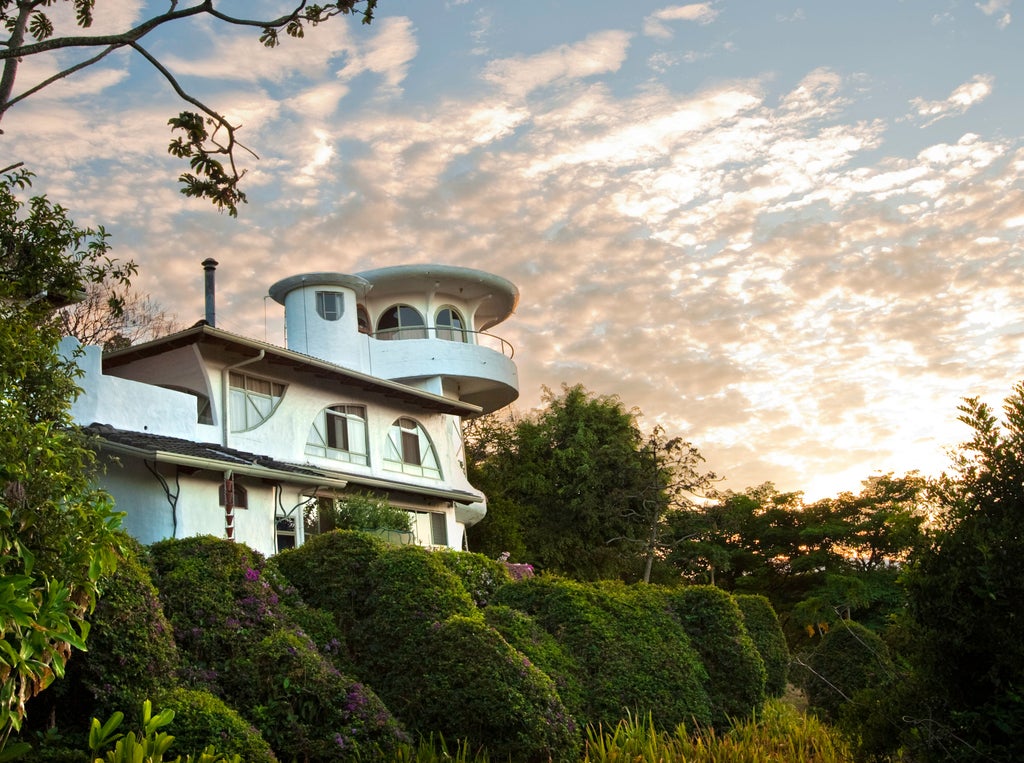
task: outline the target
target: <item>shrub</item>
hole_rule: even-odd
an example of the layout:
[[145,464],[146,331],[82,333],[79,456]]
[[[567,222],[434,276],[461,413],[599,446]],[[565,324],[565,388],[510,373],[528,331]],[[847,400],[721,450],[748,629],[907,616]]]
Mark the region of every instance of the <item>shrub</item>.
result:
[[485,622],[503,636],[508,643],[529,658],[532,663],[552,679],[563,703],[576,720],[580,729],[585,726],[583,690],[580,676],[582,672],[579,664],[553,636],[547,632],[529,615],[504,605],[491,605],[483,611]]
[[702,659],[708,678],[707,690],[711,701],[713,722],[717,726],[727,726],[731,719],[747,716],[764,703],[766,674],[764,663],[743,624],[743,619],[737,604],[727,592],[712,586],[688,586],[666,592],[665,596]]
[[810,706],[830,721],[839,721],[841,708],[853,699],[855,694],[863,689],[885,683],[894,674],[894,667],[887,647],[879,636],[858,623],[850,621],[838,621],[826,635],[807,661],[807,675],[805,681],[805,689]]
[[174,719],[167,727],[168,732],[175,737],[174,750],[178,752],[198,752],[212,745],[219,751],[227,755],[238,754],[245,763],[270,763],[278,760],[258,730],[220,699],[206,691],[176,688],[162,693],[159,697],[159,707],[174,711]]
[[124,554],[115,573],[103,579],[100,599],[89,619],[91,626],[87,650],[70,661],[67,680],[60,688],[62,708],[85,714],[72,722],[85,726],[92,715],[105,716],[117,710],[137,707],[147,698],[174,683],[179,661],[172,628],[165,615],[145,561],[148,553],[135,541],[125,535],[122,540]]
[[446,739],[464,739],[474,748],[485,747],[493,759],[571,761],[580,760],[581,735],[574,720],[563,704],[551,679],[479,618],[456,615],[449,618],[433,629],[422,658],[427,667],[422,685],[416,695],[415,717],[421,731],[436,732]]
[[472,598],[477,607],[486,607],[499,587],[512,580],[510,573],[505,565],[481,554],[450,550],[437,550],[435,552],[448,570],[455,574]]
[[790,656],[785,637],[778,618],[770,602],[766,597],[758,595],[734,595],[734,599],[739,607],[745,627],[764,663],[766,674],[765,693],[771,697],[780,697],[785,692]]
[[627,586],[620,584],[585,584],[548,577],[534,577],[501,587],[495,597],[498,602],[526,613],[558,641],[580,667],[576,678],[583,687],[585,723],[613,727],[627,712],[650,715],[657,728],[673,728],[681,722],[709,723],[711,716],[707,692],[704,687],[706,673],[679,622],[667,610],[662,592],[652,586]]
[[316,536],[300,547],[281,552],[273,558],[273,563],[290,583],[296,588],[309,606],[331,612],[335,617],[342,635],[347,635],[357,618],[362,617],[371,585],[370,566],[389,547],[383,540],[367,533],[347,531],[335,531]]

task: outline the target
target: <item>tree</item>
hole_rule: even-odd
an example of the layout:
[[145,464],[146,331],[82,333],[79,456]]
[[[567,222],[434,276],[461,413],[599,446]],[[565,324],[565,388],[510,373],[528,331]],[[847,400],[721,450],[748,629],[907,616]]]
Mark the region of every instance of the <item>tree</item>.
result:
[[970,427],[973,435],[953,456],[953,474],[941,477],[935,494],[943,510],[931,541],[913,557],[906,579],[910,625],[914,638],[910,661],[929,701],[930,723],[921,726],[919,736],[930,760],[1020,760],[1024,755],[1024,641],[1021,637],[1024,583],[1024,381],[1005,399],[1002,424],[988,405],[968,397],[960,407],[960,420]]
[[[245,18],[224,13],[214,7],[214,0],[201,0],[180,8],[178,0],[170,0],[165,11],[151,16],[141,23],[120,33],[92,35],[77,33],[92,26],[95,0],[62,0],[74,7],[75,27],[59,28],[52,10],[55,0],[0,0],[0,17],[9,35],[0,45],[0,61],[4,62],[0,80],[0,122],[11,108],[51,84],[98,63],[115,51],[129,48],[155,68],[179,98],[198,110],[184,111],[168,121],[175,136],[167,149],[172,155],[187,160],[191,171],[179,175],[182,193],[188,196],[208,199],[233,216],[237,216],[237,204],[247,201],[238,184],[245,172],[236,166],[236,148],[253,153],[237,140],[238,125],[188,92],[169,69],[142,44],[143,39],[153,31],[175,22],[202,17],[231,26],[250,27],[260,30],[260,41],[269,48],[280,45],[282,35],[301,39],[307,27],[314,27],[342,14],[359,14],[364,23],[371,23],[377,0],[340,0],[334,3],[310,4],[302,0],[289,11],[272,18]],[[67,51],[82,55],[81,59],[15,93],[21,63],[27,58],[55,51]],[[5,172],[20,166],[16,164],[0,170]]]
[[112,571],[116,562],[118,515],[114,514],[111,499],[93,486],[94,454],[69,416],[79,373],[74,360],[59,353],[60,326],[52,311],[90,284],[108,279],[125,284],[135,265],[118,263],[109,258],[106,232],[75,227],[64,209],[39,196],[22,203],[15,195],[29,186],[29,173],[6,174],[0,181],[0,683],[0,750],[11,731],[20,728],[26,701],[61,675],[72,648],[83,648],[88,629],[86,616],[95,604],[101,575]]
[[639,578],[650,554],[658,552],[661,521],[666,511],[683,499],[685,485],[696,489],[702,482],[695,469],[702,459],[692,445],[657,432],[646,438],[639,428],[636,411],[627,410],[616,396],[597,396],[579,385],[562,387],[560,396],[545,388],[543,399],[547,407],[532,416],[485,420],[467,429],[467,457],[470,479],[488,495],[488,516],[469,531],[472,547],[494,557],[503,551],[527,554],[536,566],[582,579]]
[[100,283],[85,284],[84,297],[78,301],[61,309],[58,314],[62,332],[77,339],[82,344],[100,346],[108,350],[121,348],[164,336],[178,329],[176,317],[169,314],[149,296],[144,296],[130,289],[118,289],[117,285],[107,280]]

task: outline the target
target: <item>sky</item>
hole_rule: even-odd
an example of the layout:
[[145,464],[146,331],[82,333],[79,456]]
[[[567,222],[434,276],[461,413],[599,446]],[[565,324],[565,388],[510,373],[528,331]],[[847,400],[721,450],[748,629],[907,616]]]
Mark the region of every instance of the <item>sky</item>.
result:
[[[956,409],[963,397],[976,396],[998,406],[1024,376],[1024,80],[1022,24],[1012,0],[717,1],[679,4],[641,0],[381,0],[372,26],[343,16],[267,51],[253,29],[231,29],[207,19],[162,29],[143,40],[188,91],[243,126],[238,136],[257,156],[240,155],[248,200],[235,220],[179,193],[175,179],[184,167],[167,155],[168,119],[187,107],[142,57],[121,52],[33,95],[4,116],[0,166],[22,160],[37,176],[34,189],[67,207],[78,224],[105,225],[117,256],[140,264],[136,286],[189,325],[203,316],[203,258],[217,258],[218,327],[283,344],[283,310],[265,295],[270,284],[292,274],[324,270],[350,273],[398,264],[441,263],[483,269],[513,280],[522,294],[516,314],[493,330],[514,344],[521,379],[520,412],[539,406],[543,389],[578,383],[640,411],[642,427],[659,426],[696,444],[725,488],[739,490],[768,481],[811,500],[859,488],[861,481],[880,473],[937,475],[949,466],[949,449],[969,437]],[[141,0],[99,0],[96,31],[120,30],[167,6]],[[26,58],[17,81],[22,89],[82,57]],[[274,0],[234,0],[217,6],[249,14],[288,7]]]

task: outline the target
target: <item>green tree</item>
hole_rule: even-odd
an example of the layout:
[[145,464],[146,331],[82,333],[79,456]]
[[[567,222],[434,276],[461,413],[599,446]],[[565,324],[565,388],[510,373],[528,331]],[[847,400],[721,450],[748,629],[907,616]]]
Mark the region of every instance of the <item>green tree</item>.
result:
[[[187,161],[191,170],[178,176],[184,195],[208,199],[235,217],[238,205],[247,199],[238,184],[245,172],[236,167],[236,149],[250,150],[237,141],[238,125],[188,92],[165,64],[142,44],[148,34],[165,26],[190,19],[206,19],[223,25],[255,28],[260,34],[260,41],[269,48],[279,45],[282,37],[303,38],[306,28],[316,26],[340,14],[359,14],[365,24],[371,21],[378,0],[340,0],[332,3],[312,4],[299,0],[291,10],[278,16],[250,18],[225,13],[208,0],[180,4],[175,0],[134,27],[112,34],[81,34],[92,26],[96,0],[62,0],[74,8],[74,24],[60,27],[60,17],[51,11],[55,0],[0,0],[0,17],[9,36],[0,44],[0,120],[16,105],[51,84],[98,63],[115,51],[130,49],[155,68],[179,98],[197,110],[182,112],[168,121],[175,136],[168,147],[170,153]],[[55,73],[45,75],[16,92],[21,65],[28,58],[56,51],[80,57]]]
[[941,477],[935,494],[943,510],[930,543],[916,555],[907,576],[908,612],[915,636],[910,659],[929,702],[930,724],[920,726],[918,737],[930,760],[1020,760],[1024,755],[1024,641],[1021,637],[1024,580],[1024,383],[1018,383],[1004,402],[1002,424],[989,405],[970,397],[960,406],[960,420],[972,429],[972,437],[953,455],[954,474]]
[[116,567],[118,517],[108,496],[94,486],[95,459],[81,432],[71,423],[70,408],[78,390],[74,382],[79,373],[74,361],[59,352],[61,332],[53,309],[67,302],[87,284],[111,278],[125,282],[135,267],[110,260],[105,231],[76,228],[64,209],[39,196],[22,203],[16,195],[30,184],[28,172],[5,175],[0,183],[0,682],[0,745],[21,725],[27,700],[62,675],[72,648],[83,648],[88,628],[86,617],[96,603],[99,579]]
[[494,557],[506,550],[542,568],[581,579],[620,578],[639,579],[647,562],[661,547],[660,533],[666,512],[683,500],[686,489],[695,490],[704,483],[696,467],[702,460],[694,447],[678,438],[668,439],[659,430],[646,438],[639,428],[636,411],[626,409],[618,397],[596,395],[579,385],[563,387],[559,396],[545,388],[543,410],[529,417],[496,419],[476,424],[467,431],[467,456],[470,479],[489,496],[488,517],[469,531],[472,548]]

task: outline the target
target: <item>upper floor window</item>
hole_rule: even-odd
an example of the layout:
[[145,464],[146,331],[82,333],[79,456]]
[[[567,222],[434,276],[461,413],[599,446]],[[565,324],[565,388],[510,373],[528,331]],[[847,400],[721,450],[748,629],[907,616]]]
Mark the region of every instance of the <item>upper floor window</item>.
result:
[[380,339],[419,339],[426,338],[426,325],[422,314],[416,309],[408,305],[395,305],[384,312],[378,320],[376,337]]
[[231,430],[236,432],[255,428],[271,416],[282,399],[286,385],[232,371],[229,375],[229,393]]
[[359,333],[370,334],[372,333],[371,322],[366,307],[361,304],[357,304],[357,325]]
[[407,418],[398,418],[389,429],[384,459],[386,469],[440,480],[441,474],[436,453],[427,433],[417,421]]
[[461,315],[454,307],[447,306],[438,311],[435,321],[435,327],[437,338],[450,341],[467,342],[466,325]]
[[319,316],[325,320],[330,321],[336,321],[341,318],[344,310],[343,294],[338,292],[316,291],[316,310]]
[[309,433],[305,450],[306,454],[321,456],[363,465],[368,463],[366,415],[365,407],[356,405],[335,405],[322,410],[314,421]]

